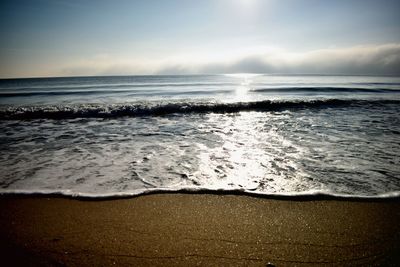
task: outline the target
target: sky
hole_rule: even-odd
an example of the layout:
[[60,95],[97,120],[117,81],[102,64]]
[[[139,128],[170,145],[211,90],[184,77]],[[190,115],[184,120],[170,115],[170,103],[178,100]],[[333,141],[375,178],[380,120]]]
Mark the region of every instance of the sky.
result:
[[180,74],[255,73],[311,74],[400,75],[400,1],[396,0],[204,0],[113,0],[1,0],[0,5],[0,78],[113,75]]

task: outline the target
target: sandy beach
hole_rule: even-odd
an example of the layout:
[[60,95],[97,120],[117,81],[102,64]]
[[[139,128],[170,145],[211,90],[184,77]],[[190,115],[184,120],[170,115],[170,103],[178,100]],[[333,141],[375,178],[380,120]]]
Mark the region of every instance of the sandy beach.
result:
[[69,199],[60,197],[16,196],[3,196],[0,200],[0,242],[2,259],[8,263],[2,266],[130,266],[191,266],[195,265],[224,266],[266,266],[269,262],[275,266],[358,266],[396,266],[400,261],[400,204],[399,200],[375,201],[361,201],[308,199],[304,200],[274,199],[235,195],[201,194],[183,194],[178,193],[148,195],[127,199],[94,201]]

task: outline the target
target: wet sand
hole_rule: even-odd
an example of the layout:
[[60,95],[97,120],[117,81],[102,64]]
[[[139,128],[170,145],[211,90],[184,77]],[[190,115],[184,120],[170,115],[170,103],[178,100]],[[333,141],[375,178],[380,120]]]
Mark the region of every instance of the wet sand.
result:
[[363,201],[307,199],[300,200],[286,199],[272,199],[235,195],[201,194],[176,194],[147,195],[128,199],[94,201],[88,200],[76,200],[58,197],[6,196],[0,198],[0,248],[3,266],[159,266],[191,266],[195,265],[224,266],[266,266],[269,261],[275,266],[343,266],[374,265],[395,266],[400,263],[400,201],[396,199],[384,201]]

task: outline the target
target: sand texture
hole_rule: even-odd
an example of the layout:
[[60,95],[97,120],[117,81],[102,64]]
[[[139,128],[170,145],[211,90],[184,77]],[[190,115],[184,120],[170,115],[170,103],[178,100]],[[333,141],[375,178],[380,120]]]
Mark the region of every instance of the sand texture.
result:
[[34,197],[8,196],[0,198],[0,248],[3,266],[191,266],[266,266],[269,261],[276,266],[398,266],[400,259],[400,200],[376,201],[310,200],[269,199],[248,196],[207,194],[177,194],[146,195],[129,199],[94,201],[69,199],[57,197]]

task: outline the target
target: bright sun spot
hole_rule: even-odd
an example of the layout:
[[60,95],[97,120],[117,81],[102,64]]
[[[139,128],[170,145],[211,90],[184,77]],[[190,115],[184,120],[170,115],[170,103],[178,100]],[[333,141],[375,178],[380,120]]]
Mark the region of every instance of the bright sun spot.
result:
[[246,19],[246,21],[251,20],[255,18],[260,8],[266,4],[263,2],[267,0],[219,0],[222,5],[224,12],[229,11],[228,13],[230,13],[235,16],[236,19],[240,19],[241,20]]
[[256,5],[258,1],[259,0],[236,0],[236,2],[240,5],[244,7],[252,7]]
[[246,14],[251,15],[255,13],[258,7],[259,1],[260,0],[233,0],[234,4],[238,10],[239,10],[243,13],[248,13]]

